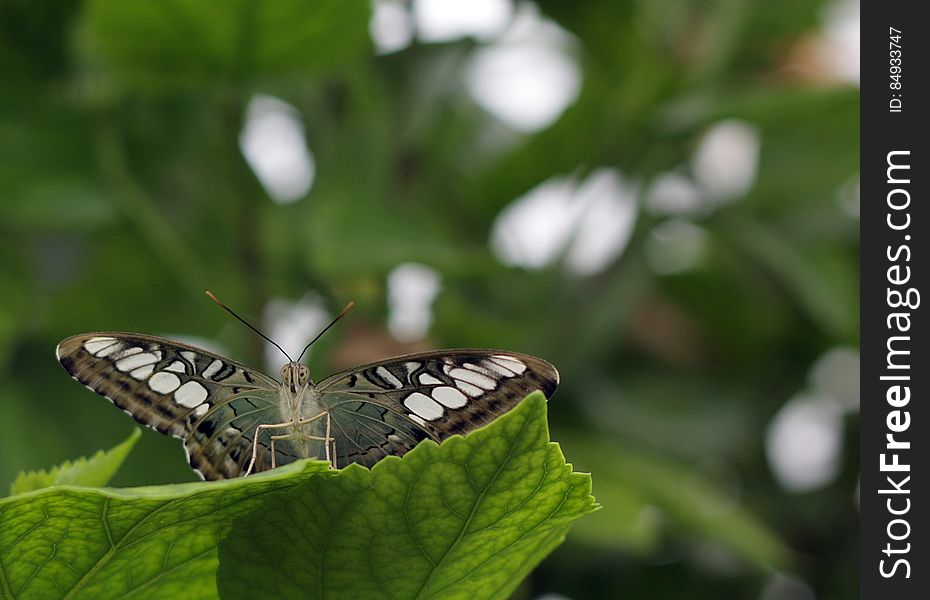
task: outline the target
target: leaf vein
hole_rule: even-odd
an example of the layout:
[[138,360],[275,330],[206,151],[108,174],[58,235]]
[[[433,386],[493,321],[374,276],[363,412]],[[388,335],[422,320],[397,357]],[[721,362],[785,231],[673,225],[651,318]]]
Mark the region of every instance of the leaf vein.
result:
[[410,517],[409,503],[415,486],[422,476],[423,471],[418,471],[414,479],[407,486],[406,494],[404,500],[404,516],[407,528],[409,534],[416,544],[420,552],[430,563],[435,570],[437,563],[428,553],[422,542],[413,529],[413,521]]
[[108,512],[110,504],[110,498],[106,497],[103,502],[102,509],[101,519],[110,547],[115,546],[110,525],[108,519]]
[[[92,577],[108,563],[119,549],[126,547],[130,547],[141,538],[124,543],[133,533],[158,514],[180,503],[212,493],[212,490],[204,490],[197,493],[171,499],[145,515],[133,525],[101,556],[97,560],[85,574],[75,582],[63,599],[68,600],[74,597]],[[251,499],[273,490],[266,490],[256,494],[233,501],[227,507],[234,505],[242,501]]]
[[476,513],[479,506],[486,496],[488,490],[500,476],[504,469],[513,457],[519,442],[522,438],[530,421],[529,417],[524,419],[517,434],[513,438],[507,455],[501,462],[496,472],[484,488],[479,490],[479,494],[474,503],[468,517],[463,523],[459,533],[440,558],[437,564],[437,568],[433,569],[424,580],[414,597],[421,598],[424,592],[438,570],[439,565],[443,563],[449,555],[452,550],[464,537]]
[[211,552],[215,551],[216,546],[210,546],[202,552],[195,555],[190,558],[175,565],[166,570],[164,570],[151,578],[140,583],[117,598],[137,598],[139,591],[149,586],[167,574],[199,559]]
[[[534,532],[534,528],[524,531],[516,538],[499,550],[491,554],[467,573],[436,591],[436,595],[461,581],[471,576],[482,567],[493,559],[502,554],[529,535]],[[561,501],[541,522],[546,522],[561,509],[570,494],[567,490]],[[545,528],[534,533],[541,534],[551,528]],[[550,527],[553,529],[558,526],[554,525]]]

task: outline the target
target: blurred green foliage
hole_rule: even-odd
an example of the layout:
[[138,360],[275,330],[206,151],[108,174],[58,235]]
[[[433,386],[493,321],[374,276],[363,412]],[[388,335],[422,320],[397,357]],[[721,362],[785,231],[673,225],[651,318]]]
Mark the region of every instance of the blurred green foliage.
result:
[[[552,434],[576,468],[594,472],[594,491],[604,509],[584,520],[516,593],[523,599],[554,591],[573,598],[634,597],[758,597],[776,570],[799,576],[822,598],[850,598],[857,592],[856,422],[847,418],[840,474],[825,486],[805,493],[787,492],[774,477],[765,457],[765,430],[790,397],[808,387],[811,365],[831,347],[858,345],[858,222],[836,199],[858,174],[858,89],[804,73],[802,48],[819,27],[824,3],[795,0],[764,5],[743,0],[537,2],[542,14],[574,36],[582,81],[578,98],[549,126],[531,134],[511,130],[470,100],[462,80],[470,58],[487,43],[467,38],[377,55],[369,38],[370,4],[363,1],[120,2],[113,0],[0,1],[0,469],[0,484],[7,485],[19,471],[39,468],[116,444],[133,426],[125,415],[70,381],[54,361],[53,346],[69,334],[102,329],[214,339],[238,359],[261,365],[262,345],[201,295],[206,287],[256,321],[268,299],[320,294],[334,310],[352,298],[359,308],[316,347],[310,361],[316,374],[421,347],[501,347],[538,354],[560,367],[563,384],[549,406]],[[553,176],[583,176],[599,167],[615,167],[644,191],[632,235],[622,255],[600,274],[579,277],[557,262],[538,271],[506,267],[487,245],[493,221],[510,202]],[[680,217],[703,231],[704,251],[690,269],[663,275],[650,262],[650,242],[669,216],[648,209],[645,191],[664,172],[688,175],[693,154],[711,125],[732,118],[755,127],[761,142],[757,176],[748,191],[712,210]],[[258,93],[281,98],[297,109],[316,162],[316,178],[307,196],[291,204],[273,203],[242,157],[238,142],[249,100]],[[428,265],[443,277],[428,340],[418,345],[397,343],[387,332],[386,274],[406,260]],[[134,485],[193,480],[177,442],[146,431],[114,483]]]

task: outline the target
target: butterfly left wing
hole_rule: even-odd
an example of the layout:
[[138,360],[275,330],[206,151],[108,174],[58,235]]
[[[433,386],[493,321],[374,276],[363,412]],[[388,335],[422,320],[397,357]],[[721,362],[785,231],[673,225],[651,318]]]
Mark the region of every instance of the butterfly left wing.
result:
[[[99,332],[72,336],[62,341],[56,349],[58,360],[71,376],[93,391],[104,396],[139,422],[160,432],[182,439],[191,467],[207,480],[237,477],[245,470],[252,456],[252,441],[256,426],[261,423],[281,421],[278,406],[278,383],[273,379],[244,365],[202,349],[164,338],[133,333]],[[270,468],[270,433],[259,437],[260,451],[254,472]],[[278,458],[279,465],[294,459],[282,456]]]
[[412,354],[378,362],[331,376],[317,385],[320,405],[329,412],[336,442],[336,463],[339,467],[355,461],[369,467],[386,455],[401,455],[426,438],[439,442],[455,434],[463,434],[486,424],[512,408],[531,391],[541,390],[549,399],[558,387],[559,376],[555,367],[540,358],[508,351],[480,349],[455,349]]

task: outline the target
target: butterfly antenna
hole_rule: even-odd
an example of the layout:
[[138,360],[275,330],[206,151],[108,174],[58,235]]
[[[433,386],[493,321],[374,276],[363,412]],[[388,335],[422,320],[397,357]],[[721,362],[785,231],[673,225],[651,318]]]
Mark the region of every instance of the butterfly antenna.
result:
[[224,304],[212,293],[206,289],[206,293],[213,301],[239,321],[248,327],[265,340],[274,346],[286,356],[290,362],[295,362],[282,347],[245,320]]
[[310,347],[314,343],[348,312],[354,305],[354,302],[350,301],[340,313],[312,340],[307,344],[299,356],[296,362],[299,362],[304,354]]

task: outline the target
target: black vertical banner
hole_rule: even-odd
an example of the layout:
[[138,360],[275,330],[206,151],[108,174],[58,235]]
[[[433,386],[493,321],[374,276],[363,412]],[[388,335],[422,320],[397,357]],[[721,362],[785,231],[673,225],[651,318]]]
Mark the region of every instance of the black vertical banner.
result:
[[917,10],[923,3],[868,0],[861,5],[861,357],[861,531],[860,570],[862,598],[925,599],[930,591],[930,498],[928,493],[930,450],[930,367],[925,339],[929,334],[926,302],[930,302],[930,267],[926,239],[930,234],[928,135],[930,131],[925,115],[930,108],[926,71],[930,63],[930,32]]

